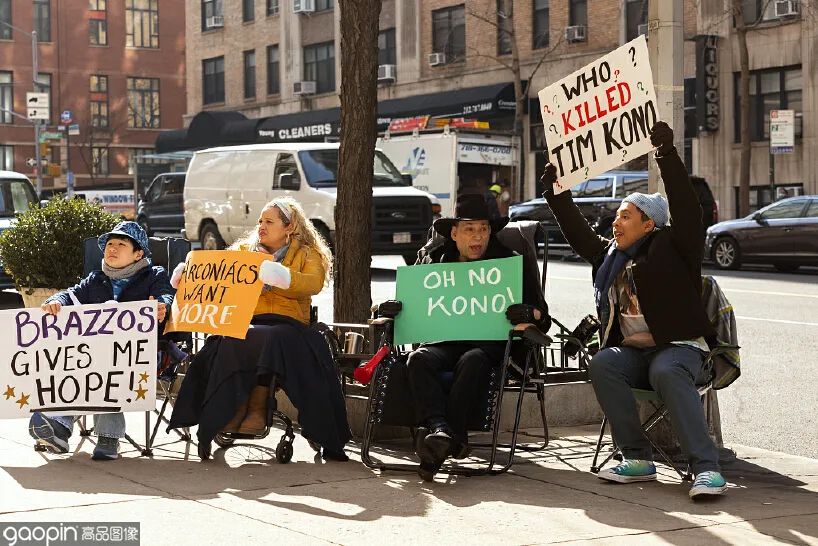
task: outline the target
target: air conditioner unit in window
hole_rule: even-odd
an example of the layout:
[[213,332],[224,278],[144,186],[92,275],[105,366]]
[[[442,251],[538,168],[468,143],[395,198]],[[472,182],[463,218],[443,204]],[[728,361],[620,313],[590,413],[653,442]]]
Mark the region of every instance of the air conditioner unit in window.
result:
[[775,16],[781,18],[793,16],[797,15],[799,12],[799,7],[800,2],[797,0],[775,0]]
[[574,26],[570,26],[566,27],[565,33],[565,37],[566,41],[570,43],[575,42],[582,42],[586,41],[586,26],[582,25],[578,25]]
[[443,65],[446,63],[446,57],[445,53],[431,53],[428,57],[428,62],[430,66],[434,66]]
[[385,65],[378,65],[378,82],[385,83],[391,83],[396,81],[396,66],[391,64]]
[[647,37],[648,31],[648,24],[639,24],[637,28],[637,35],[646,35]]
[[293,95],[299,96],[312,95],[316,93],[316,81],[297,81],[293,83]]
[[293,13],[299,14],[300,13],[311,13],[315,11],[315,0],[293,0]]
[[206,18],[206,28],[210,29],[215,28],[222,28],[224,25],[224,19],[223,15],[217,15]]

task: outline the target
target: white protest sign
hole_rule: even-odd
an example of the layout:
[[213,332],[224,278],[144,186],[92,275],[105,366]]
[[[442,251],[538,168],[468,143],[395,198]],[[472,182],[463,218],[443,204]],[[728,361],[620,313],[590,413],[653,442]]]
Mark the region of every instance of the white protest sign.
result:
[[51,315],[34,308],[0,311],[0,331],[6,332],[6,340],[0,347],[0,418],[17,418],[29,416],[35,410],[57,415],[75,415],[127,411],[150,411],[155,407],[157,358],[157,341],[156,300],[147,301],[63,307],[57,315]]
[[554,192],[560,193],[587,179],[614,168],[652,150],[648,131],[658,119],[655,93],[645,37],[641,35],[635,39],[539,92],[539,97],[550,161],[557,168],[558,184]]

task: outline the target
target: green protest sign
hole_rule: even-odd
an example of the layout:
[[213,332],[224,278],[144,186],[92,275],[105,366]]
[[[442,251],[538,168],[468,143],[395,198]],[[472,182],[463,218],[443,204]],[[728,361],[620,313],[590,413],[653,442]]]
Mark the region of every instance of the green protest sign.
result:
[[509,258],[469,262],[443,263],[402,267],[398,268],[396,279],[396,298],[402,302],[403,307],[395,322],[395,344],[403,344],[457,340],[505,340],[511,327],[505,316],[506,307],[514,303],[522,303],[522,256]]

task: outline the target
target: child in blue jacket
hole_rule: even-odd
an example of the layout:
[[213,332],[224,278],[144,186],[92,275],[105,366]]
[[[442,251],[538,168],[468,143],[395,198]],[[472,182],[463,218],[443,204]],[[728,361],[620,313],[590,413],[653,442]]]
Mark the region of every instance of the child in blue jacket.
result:
[[[164,268],[151,265],[147,234],[135,221],[120,222],[111,232],[99,236],[98,244],[104,255],[100,270],[93,271],[75,286],[49,297],[40,308],[46,313],[57,314],[63,305],[82,304],[98,304],[113,300],[120,302],[140,301],[150,299],[158,299],[157,318],[159,323],[163,322],[173,300],[174,291]],[[31,436],[52,453],[68,453],[68,443],[76,416],[47,416],[38,412],[32,415],[29,426]],[[94,414],[94,430],[99,439],[92,456],[93,460],[112,460],[119,457],[119,440],[125,436],[125,422],[123,413]]]

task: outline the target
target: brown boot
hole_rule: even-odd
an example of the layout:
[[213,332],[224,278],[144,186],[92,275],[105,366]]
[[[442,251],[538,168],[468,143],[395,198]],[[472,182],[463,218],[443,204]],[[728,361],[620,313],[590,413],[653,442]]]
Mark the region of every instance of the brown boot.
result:
[[270,391],[269,387],[259,386],[255,386],[251,391],[248,403],[248,411],[239,429],[239,433],[246,434],[259,435],[263,433],[267,424],[267,401]]
[[234,433],[238,432],[241,424],[247,414],[248,410],[248,402],[246,401],[239,406],[235,414],[228,424],[224,426],[223,432]]

